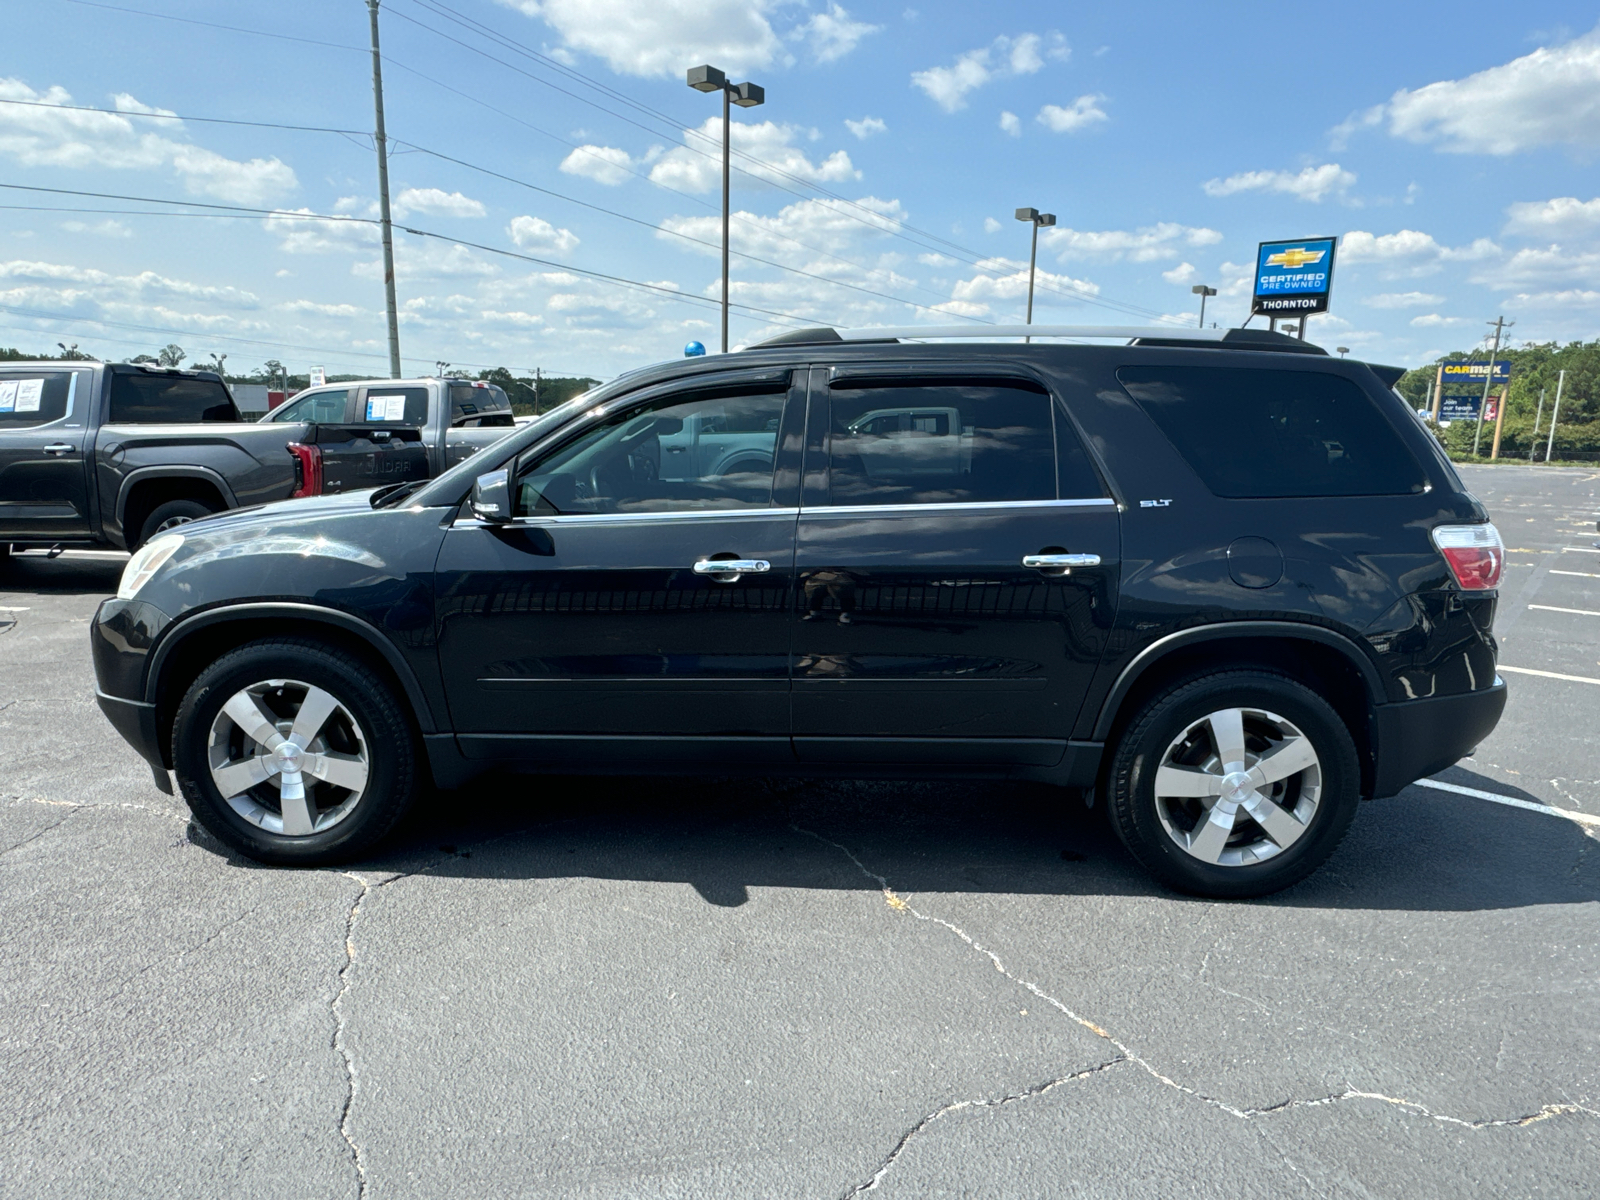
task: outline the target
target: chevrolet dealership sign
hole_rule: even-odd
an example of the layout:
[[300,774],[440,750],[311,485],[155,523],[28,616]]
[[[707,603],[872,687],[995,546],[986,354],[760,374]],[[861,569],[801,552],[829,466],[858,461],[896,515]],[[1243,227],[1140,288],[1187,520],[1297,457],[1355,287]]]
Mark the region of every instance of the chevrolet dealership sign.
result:
[[1259,247],[1252,307],[1253,314],[1284,318],[1328,312],[1337,238],[1320,238],[1260,243]]

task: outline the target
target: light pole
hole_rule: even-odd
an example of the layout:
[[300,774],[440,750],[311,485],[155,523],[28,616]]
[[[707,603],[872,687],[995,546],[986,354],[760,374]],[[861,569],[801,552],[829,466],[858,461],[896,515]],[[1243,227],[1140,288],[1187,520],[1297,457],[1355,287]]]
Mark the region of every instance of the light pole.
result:
[[722,71],[707,64],[687,70],[687,86],[702,92],[721,91],[723,96],[722,213],[722,249],[721,253],[722,281],[721,351],[728,353],[729,294],[730,153],[731,136],[730,115],[730,102],[746,108],[764,104],[764,89],[752,83],[730,84]]
[[1203,328],[1206,298],[1217,295],[1217,289],[1203,284],[1198,284],[1191,287],[1191,293],[1201,296],[1199,322],[1199,328]]
[[[1055,214],[1041,213],[1032,208],[1017,208],[1014,215],[1017,220],[1029,222],[1032,227],[1032,237],[1030,253],[1027,310],[1026,324],[1031,325],[1032,315],[1038,228],[1043,227],[1053,227],[1056,223]],[[1031,342],[1031,336],[1024,341]]]
[[1339,346],[1335,349],[1342,359],[1344,357],[1350,352],[1348,347]]

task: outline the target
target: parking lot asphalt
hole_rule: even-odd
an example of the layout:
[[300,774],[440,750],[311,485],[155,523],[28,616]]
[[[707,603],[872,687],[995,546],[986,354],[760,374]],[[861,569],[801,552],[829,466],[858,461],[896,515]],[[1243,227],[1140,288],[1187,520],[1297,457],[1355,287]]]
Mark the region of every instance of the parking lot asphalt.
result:
[[122,568],[116,556],[21,557],[0,568],[0,1195],[959,1197],[1593,1196],[1600,1167],[1600,826],[1559,815],[1600,816],[1600,551],[1594,550],[1600,471],[1465,467],[1512,548],[1498,624],[1511,700],[1501,725],[1476,754],[1424,785],[1364,806],[1339,853],[1311,880],[1267,900],[1222,904],[1163,893],[1123,853],[1099,815],[1043,786],[668,779],[499,779],[429,799],[375,858],[340,871],[271,870],[231,855],[191,823],[94,707],[86,623]]

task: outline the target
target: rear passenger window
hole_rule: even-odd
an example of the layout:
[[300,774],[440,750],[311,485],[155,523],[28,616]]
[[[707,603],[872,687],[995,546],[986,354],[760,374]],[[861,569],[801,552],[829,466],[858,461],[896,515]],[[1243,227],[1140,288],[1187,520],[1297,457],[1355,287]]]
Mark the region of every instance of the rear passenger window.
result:
[[215,422],[238,422],[242,419],[230,395],[221,381],[159,374],[113,374],[110,396],[110,424],[181,424]]
[[1322,372],[1189,367],[1126,367],[1117,372],[1121,384],[1173,444],[1214,494],[1231,499],[1408,494],[1423,491],[1426,485],[1425,473],[1369,396],[1350,380]]
[[69,412],[75,374],[68,372],[26,372],[19,374],[0,374],[0,430],[21,428],[46,424],[60,420]]
[[365,403],[360,415],[361,422],[419,427],[426,423],[428,394],[427,388],[370,387],[366,390]]
[[1050,396],[1030,385],[982,382],[841,386],[832,388],[828,453],[830,505],[850,506],[1050,500],[1057,497],[1055,436]]

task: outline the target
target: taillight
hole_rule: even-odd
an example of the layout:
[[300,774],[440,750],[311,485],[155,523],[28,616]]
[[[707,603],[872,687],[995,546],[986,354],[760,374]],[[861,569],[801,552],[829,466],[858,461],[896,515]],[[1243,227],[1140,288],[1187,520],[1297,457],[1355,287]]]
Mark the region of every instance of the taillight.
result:
[[302,498],[321,495],[323,490],[322,455],[319,446],[290,442],[286,447],[295,460],[295,486],[290,498]]
[[1502,575],[1504,563],[1504,546],[1496,527],[1491,523],[1441,526],[1432,530],[1433,541],[1444,557],[1460,587],[1464,590],[1489,590],[1497,587]]

